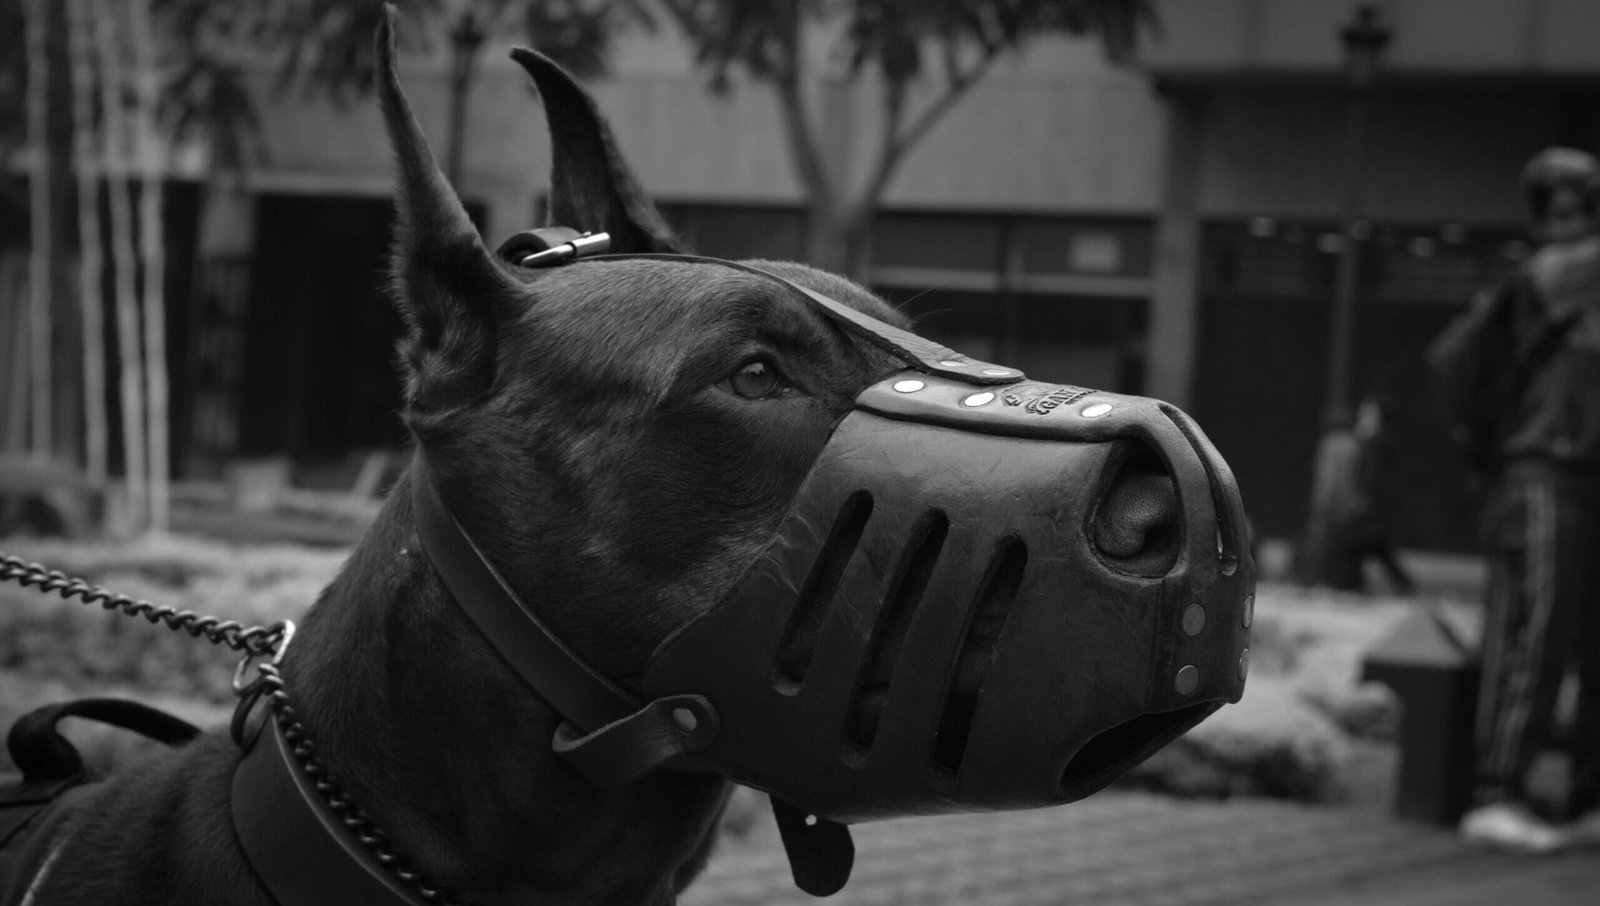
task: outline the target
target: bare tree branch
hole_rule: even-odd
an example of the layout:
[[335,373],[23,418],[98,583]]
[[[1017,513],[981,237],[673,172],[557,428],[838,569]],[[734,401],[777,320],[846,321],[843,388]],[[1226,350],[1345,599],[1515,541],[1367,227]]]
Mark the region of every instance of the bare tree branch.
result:
[[[860,194],[851,205],[851,218],[869,216],[907,152],[927,134],[985,74],[999,55],[998,49],[986,53],[965,70],[953,73],[942,94],[926,107],[902,130],[899,126],[904,109],[894,109],[874,167]],[[895,107],[904,108],[904,87],[902,83],[899,98],[894,101]]]

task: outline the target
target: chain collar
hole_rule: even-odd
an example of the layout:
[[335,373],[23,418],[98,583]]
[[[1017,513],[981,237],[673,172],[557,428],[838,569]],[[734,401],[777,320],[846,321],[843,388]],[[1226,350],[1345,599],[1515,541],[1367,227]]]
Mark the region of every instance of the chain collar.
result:
[[233,776],[230,803],[232,821],[243,852],[259,879],[280,906],[314,906],[350,903],[409,906],[456,903],[456,897],[430,882],[399,854],[393,843],[351,799],[317,757],[315,747],[287,697],[275,667],[261,668],[271,691],[241,703],[235,722],[243,754]]

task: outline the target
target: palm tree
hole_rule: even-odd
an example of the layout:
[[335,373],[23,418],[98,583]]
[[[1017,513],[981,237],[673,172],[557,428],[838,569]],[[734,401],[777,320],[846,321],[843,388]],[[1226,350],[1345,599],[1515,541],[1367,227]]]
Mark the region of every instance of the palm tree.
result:
[[50,454],[53,442],[52,423],[53,400],[51,375],[52,317],[51,302],[54,227],[51,185],[54,175],[48,145],[50,66],[48,50],[50,9],[48,0],[29,0],[26,19],[28,145],[30,153],[30,303],[28,320],[30,335],[30,453],[42,459]]
[[145,396],[148,419],[150,528],[164,532],[169,526],[170,494],[169,420],[165,306],[163,214],[163,166],[156,126],[159,83],[151,25],[150,0],[134,0],[127,6],[135,81],[134,106],[136,156],[143,180],[140,196],[140,262],[143,279],[141,306],[143,319]]
[[68,21],[72,65],[74,161],[77,173],[78,220],[80,245],[79,298],[82,319],[85,429],[85,472],[94,487],[103,487],[107,478],[109,442],[108,419],[104,390],[106,365],[103,336],[102,279],[104,270],[98,182],[99,162],[96,155],[95,96],[95,49],[92,32],[94,19],[88,0],[69,0]]
[[[1156,25],[1150,0],[792,0],[659,0],[697,51],[698,60],[710,70],[713,89],[725,90],[734,66],[774,89],[796,173],[808,199],[807,253],[811,263],[862,279],[869,256],[869,229],[875,209],[907,155],[999,60],[1045,34],[1097,35],[1112,60],[1131,51],[1143,30]],[[816,57],[803,46],[822,23],[843,24],[842,42],[852,77],[873,66],[882,82],[883,129],[863,180],[853,187],[823,151],[822,113],[827,101],[813,97],[817,74],[806,69]],[[920,81],[931,82],[932,97],[913,106],[912,89]]]
[[[406,4],[402,12],[418,20],[400,34],[417,35],[426,47],[444,37],[450,42],[450,122],[443,164],[451,183],[459,185],[464,163],[464,143],[470,94],[478,72],[485,35],[520,31],[540,50],[580,76],[601,73],[611,35],[637,15],[636,0],[419,0]],[[382,5],[371,0],[295,0],[257,32],[266,45],[286,48],[281,83],[296,84],[341,100],[370,89],[371,39],[383,15]]]
[[145,432],[144,364],[133,218],[130,183],[126,173],[126,163],[131,157],[123,88],[125,84],[124,57],[116,41],[117,11],[121,4],[115,0],[96,0],[95,35],[101,74],[100,89],[104,129],[102,147],[109,204],[116,321],[120,359],[119,387],[121,404],[129,517],[133,526],[148,525],[147,442]]

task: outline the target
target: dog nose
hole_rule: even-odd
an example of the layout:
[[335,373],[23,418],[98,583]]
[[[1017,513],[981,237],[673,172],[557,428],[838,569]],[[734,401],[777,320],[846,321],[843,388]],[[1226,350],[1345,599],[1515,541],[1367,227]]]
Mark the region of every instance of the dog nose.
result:
[[1100,553],[1122,571],[1141,576],[1163,576],[1176,564],[1181,544],[1178,507],[1174,482],[1160,458],[1150,448],[1141,446],[1125,458],[1097,507],[1090,526],[1091,540]]

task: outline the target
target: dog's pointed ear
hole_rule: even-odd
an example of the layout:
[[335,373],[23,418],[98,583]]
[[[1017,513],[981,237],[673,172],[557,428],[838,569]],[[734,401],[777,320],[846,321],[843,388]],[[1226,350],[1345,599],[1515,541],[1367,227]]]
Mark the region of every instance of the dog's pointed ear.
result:
[[591,96],[558,64],[531,49],[517,47],[511,55],[530,75],[542,99],[551,136],[552,164],[549,225],[610,233],[612,253],[675,253],[682,249],[636,180],[622,156],[610,128]]
[[437,165],[399,83],[395,48],[396,9],[387,3],[376,36],[376,86],[399,171],[395,199],[397,223],[389,270],[394,291],[409,332],[399,345],[405,371],[408,411],[435,411],[475,399],[491,387],[495,368],[493,332],[526,304],[526,289],[499,266],[483,243],[460,200]]

